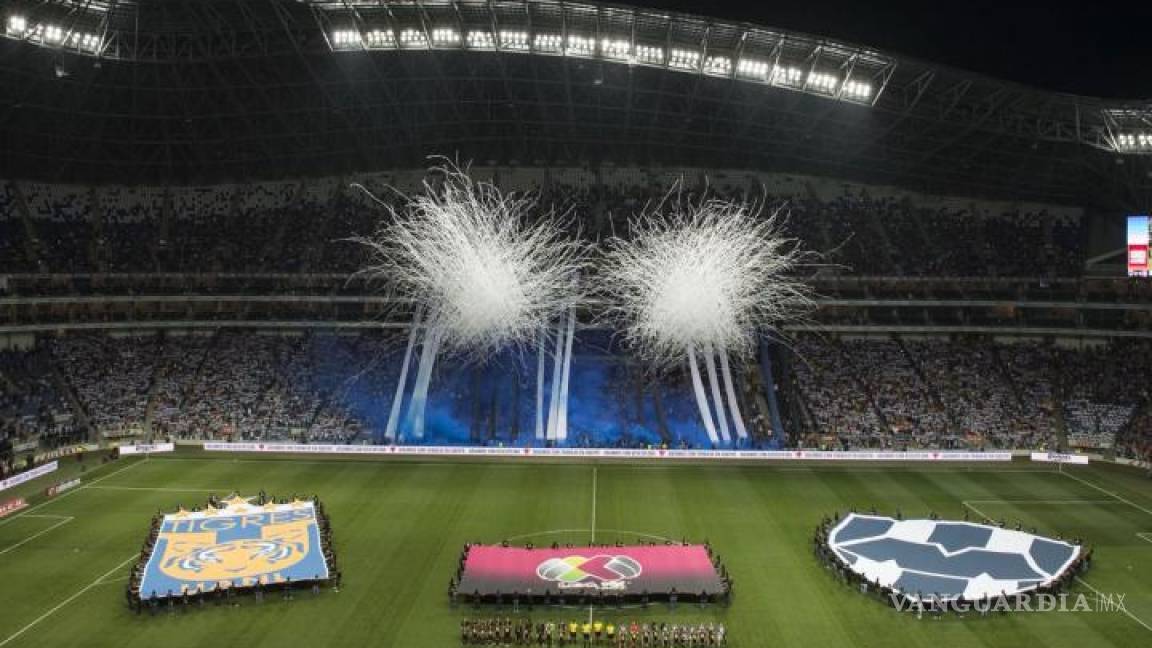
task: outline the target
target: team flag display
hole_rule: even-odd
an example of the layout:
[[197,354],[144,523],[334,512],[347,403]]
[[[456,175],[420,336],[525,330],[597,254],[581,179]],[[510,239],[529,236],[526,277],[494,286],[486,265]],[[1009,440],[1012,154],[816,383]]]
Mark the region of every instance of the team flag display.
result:
[[827,539],[828,546],[841,562],[869,583],[892,590],[912,600],[974,601],[1029,592],[1047,587],[1060,580],[1076,563],[1082,552],[1079,545],[1026,532],[971,522],[928,519],[902,520],[884,516],[852,513],[846,516],[831,529]]
[[466,597],[479,597],[481,601],[496,596],[516,596],[530,598],[548,596],[557,598],[608,595],[627,597],[649,596],[664,599],[674,593],[690,597],[724,595],[728,588],[723,570],[705,545],[657,545],[570,547],[566,548],[528,548],[482,545],[472,545],[467,549],[457,591]]
[[163,515],[141,571],[138,587],[138,598],[144,601],[188,594],[202,594],[223,589],[248,589],[274,585],[325,581],[329,579],[331,568],[321,528],[323,522],[314,501],[296,500],[285,503],[254,503],[253,498],[233,497],[195,511],[183,510]]

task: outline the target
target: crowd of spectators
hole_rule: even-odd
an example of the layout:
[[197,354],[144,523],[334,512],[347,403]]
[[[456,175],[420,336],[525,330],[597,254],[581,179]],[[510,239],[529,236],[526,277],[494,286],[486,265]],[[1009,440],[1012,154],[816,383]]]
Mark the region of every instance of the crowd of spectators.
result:
[[[8,182],[0,183],[0,272],[217,272],[348,273],[360,268],[364,253],[348,238],[371,233],[387,211],[345,180],[328,178],[302,181],[171,188],[91,187]],[[786,212],[787,229],[810,249],[826,253],[826,261],[840,272],[874,275],[1077,277],[1084,255],[1079,217],[1035,207],[1004,208],[973,202],[915,201],[908,196],[874,195],[860,188],[843,188],[840,195],[818,195],[814,190],[779,194],[724,185],[694,188],[687,182],[681,196],[692,199],[707,195],[749,199]],[[535,191],[537,207],[571,215],[573,225],[592,239],[625,232],[628,219],[647,205],[658,204],[670,191],[667,185],[555,183],[504,188]],[[371,186],[378,199],[399,207],[402,195],[378,182]]]
[[19,469],[16,456],[25,449],[50,449],[76,441],[82,433],[46,367],[42,351],[21,352],[0,350],[0,478]]
[[213,339],[195,338],[169,338],[167,347],[164,376],[158,384],[156,406],[152,426],[155,433],[178,438],[218,438],[234,440],[267,440],[344,443],[355,439],[362,431],[361,423],[324,391],[314,388],[308,338],[240,333],[222,333]]
[[1131,417],[1149,401],[1144,381],[1151,360],[1152,347],[1146,343],[1118,343],[1079,350],[1032,343],[998,345],[987,339],[917,341],[874,338],[835,340],[805,335],[794,342],[794,392],[797,402],[797,443],[808,447],[1055,448],[1059,426],[1056,418],[1062,414],[1067,444],[1073,447],[1108,449],[1120,433],[1129,449],[1138,454],[1149,435],[1132,427],[1148,425],[1144,418]]
[[[225,330],[211,334],[126,336],[72,335],[42,339],[34,349],[0,352],[0,441],[46,449],[82,439],[99,440],[147,434],[170,438],[352,443],[378,438],[387,421],[405,339],[401,334],[274,334]],[[788,445],[831,449],[974,448],[1047,448],[1066,444],[1081,448],[1112,448],[1123,457],[1144,458],[1152,447],[1152,410],[1144,378],[1152,361],[1152,344],[1129,342],[1075,349],[1037,343],[999,344],[986,337],[931,341],[884,338],[838,339],[804,334],[791,342],[792,353],[775,370],[782,371]],[[598,445],[623,444],[607,434]],[[453,395],[465,412],[470,401]]]
[[54,340],[50,346],[55,363],[76,394],[90,425],[106,437],[127,436],[140,432],[144,421],[154,369],[157,340],[156,336],[130,337],[116,337],[99,335],[81,336],[64,337]]

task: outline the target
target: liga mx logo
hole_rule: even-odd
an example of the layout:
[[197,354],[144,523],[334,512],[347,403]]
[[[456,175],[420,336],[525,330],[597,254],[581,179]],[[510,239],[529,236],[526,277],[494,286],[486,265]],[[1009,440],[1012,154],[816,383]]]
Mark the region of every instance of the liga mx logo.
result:
[[627,589],[627,581],[637,578],[642,573],[642,566],[638,561],[628,555],[596,555],[594,556],[569,556],[562,558],[551,558],[540,563],[536,570],[538,577],[543,580],[556,582],[561,589],[589,589],[615,591]]

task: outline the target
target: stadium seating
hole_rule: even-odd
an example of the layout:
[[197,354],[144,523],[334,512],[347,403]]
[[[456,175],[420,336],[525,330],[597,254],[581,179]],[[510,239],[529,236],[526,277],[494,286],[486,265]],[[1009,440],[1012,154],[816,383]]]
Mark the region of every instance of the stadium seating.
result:
[[[378,439],[387,421],[404,337],[369,334],[279,335],[224,330],[215,334],[126,337],[75,335],[47,339],[38,349],[0,353],[0,412],[4,413],[3,435],[15,442],[36,441],[49,448],[90,429],[105,439],[151,432],[173,438],[352,443]],[[833,448],[1039,448],[1057,445],[1062,430],[1071,446],[1118,449],[1122,454],[1141,455],[1152,438],[1147,393],[1134,385],[1140,367],[1152,359],[1152,346],[1132,343],[1082,350],[1034,344],[997,345],[986,339],[922,341],[866,338],[835,341],[806,334],[794,340],[782,393],[792,402],[788,446]],[[702,447],[708,440],[692,430],[695,413],[682,376],[668,376],[656,399],[653,384],[640,373],[605,364],[605,355],[578,356],[575,397],[593,404],[574,414],[571,445],[633,445],[650,443]],[[485,373],[446,360],[437,379],[444,396],[432,408],[436,415],[459,423],[433,425],[429,443],[532,444],[531,422],[510,423],[508,394],[474,395],[475,385],[513,379],[515,374]],[[751,389],[744,396],[754,445],[780,443]]]
[[[346,238],[371,233],[382,214],[381,207],[340,180],[329,178],[309,181],[173,188],[84,187],[8,181],[0,186],[0,272],[353,272],[364,259]],[[688,196],[713,195],[749,198],[788,213],[788,229],[811,249],[827,253],[827,261],[840,272],[885,276],[1077,276],[1084,257],[1079,219],[1073,213],[1050,213],[1042,207],[1013,207],[876,195],[859,188],[844,188],[839,196],[810,190],[795,194],[774,193],[761,187],[728,185],[686,192]],[[507,187],[537,190],[539,204],[575,215],[575,222],[588,236],[605,236],[624,229],[628,218],[644,206],[657,203],[667,194],[668,185],[583,185],[558,182],[545,186]],[[398,202],[398,194],[378,185],[374,187],[385,202]]]

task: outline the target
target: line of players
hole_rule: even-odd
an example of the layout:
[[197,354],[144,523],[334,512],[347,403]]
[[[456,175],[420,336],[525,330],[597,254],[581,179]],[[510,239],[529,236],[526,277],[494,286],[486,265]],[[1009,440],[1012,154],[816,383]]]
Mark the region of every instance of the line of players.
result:
[[[126,601],[130,609],[138,613],[148,610],[154,611],[162,605],[172,607],[177,603],[188,605],[195,602],[203,605],[207,600],[218,604],[233,599],[238,591],[252,591],[259,601],[268,593],[281,591],[285,599],[291,599],[293,590],[297,588],[311,588],[315,594],[325,580],[318,577],[304,581],[292,581],[243,587],[239,581],[232,585],[221,583],[210,589],[157,592],[141,592],[141,585],[148,561],[154,550],[164,519],[164,514],[159,511],[152,518],[148,535],[141,547],[139,557],[133,565],[125,592]],[[342,581],[342,572],[339,568],[333,542],[330,520],[318,496],[312,497],[322,548],[330,572],[327,581],[337,592]],[[262,489],[256,499],[256,505],[263,506],[270,503],[287,505],[297,498],[270,498]],[[211,494],[206,502],[208,507],[221,508],[224,504]],[[191,512],[204,510],[199,507],[192,507]]]
[[484,646],[534,646],[556,648],[569,646],[587,648],[594,646],[622,648],[699,648],[727,646],[727,629],[722,623],[691,624],[647,623],[632,622],[618,626],[600,621],[534,622],[530,619],[515,619],[504,617],[487,619],[466,619],[461,622],[461,641],[463,645]]

